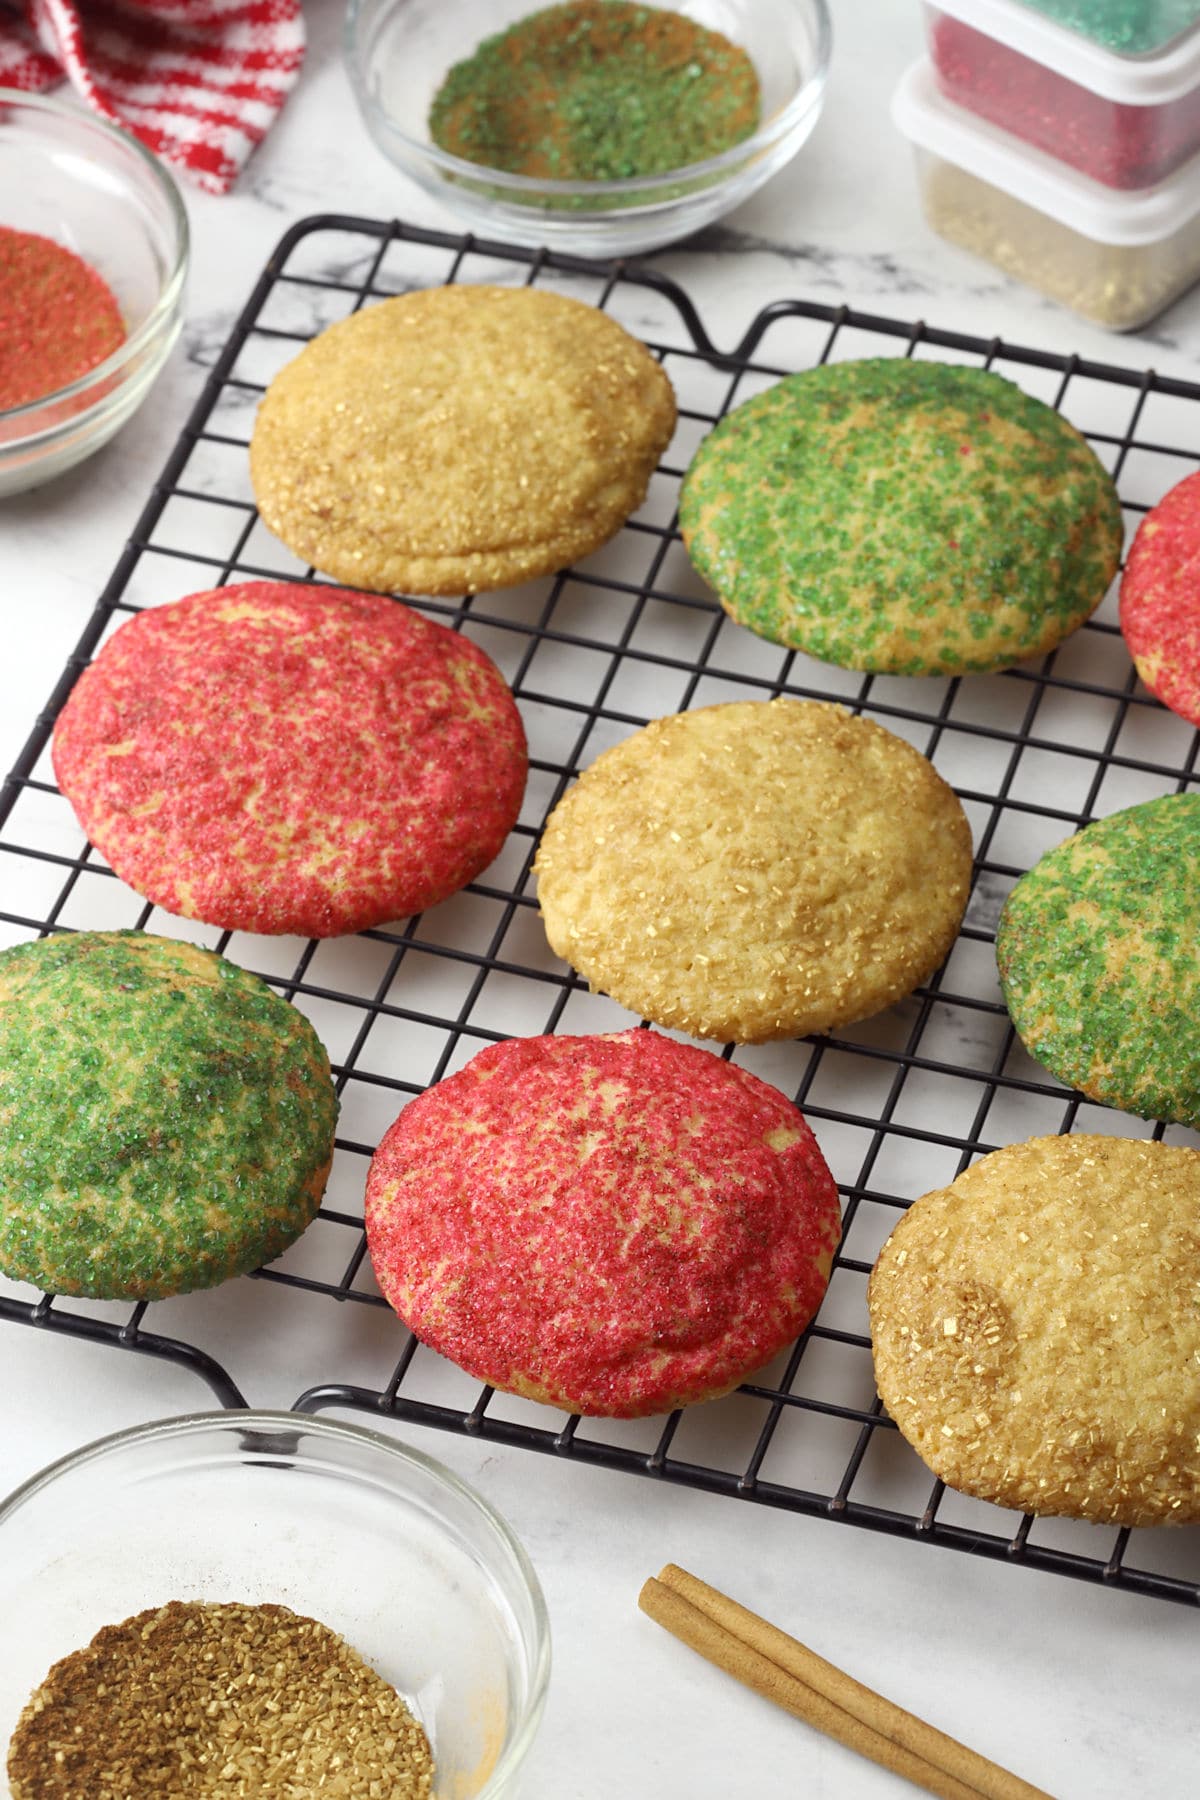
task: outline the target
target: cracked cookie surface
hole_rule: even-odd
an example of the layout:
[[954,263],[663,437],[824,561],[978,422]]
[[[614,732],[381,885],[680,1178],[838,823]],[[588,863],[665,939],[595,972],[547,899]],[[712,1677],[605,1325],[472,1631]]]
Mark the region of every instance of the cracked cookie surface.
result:
[[228,929],[324,938],[404,918],[457,892],[496,856],[519,813],[528,769],[524,730],[511,691],[489,657],[465,637],[390,599],[316,586],[253,581],[207,592],[140,613],[115,633],[77,683],[56,723],[53,751],[57,779],[93,842],[135,891],[172,912]]
[[807,1324],[823,1296],[840,1231],[837,1188],[812,1134],[796,1106],[770,1085],[710,1052],[645,1030],[609,1035],[513,1039],[486,1047],[459,1071],[409,1103],[375,1152],[367,1185],[366,1224],[372,1264],[386,1298],[420,1338],[484,1382],[570,1411],[624,1417],[650,1415],[724,1393],[787,1346]]

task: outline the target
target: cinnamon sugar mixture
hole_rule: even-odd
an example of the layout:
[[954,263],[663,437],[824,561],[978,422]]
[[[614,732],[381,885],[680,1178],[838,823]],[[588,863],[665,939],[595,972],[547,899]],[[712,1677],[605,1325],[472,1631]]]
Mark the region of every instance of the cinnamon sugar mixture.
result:
[[428,1738],[394,1689],[333,1631],[282,1606],[172,1602],[101,1630],[89,1645],[55,1664],[22,1713],[8,1752],[8,1775],[14,1800],[144,1800],[148,1796],[218,1796],[222,1800],[310,1800],[430,1800],[434,1767]]

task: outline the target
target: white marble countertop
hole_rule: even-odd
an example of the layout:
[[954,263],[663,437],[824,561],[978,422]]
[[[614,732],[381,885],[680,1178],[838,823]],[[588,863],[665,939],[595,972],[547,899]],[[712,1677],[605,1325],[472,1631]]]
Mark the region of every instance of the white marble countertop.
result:
[[[528,1770],[529,1800],[598,1800],[607,1796],[809,1796],[811,1800],[885,1800],[903,1785],[741,1691],[659,1632],[635,1610],[641,1580],[676,1559],[781,1623],[844,1667],[1064,1800],[1193,1795],[1194,1621],[1184,1609],[770,1510],[420,1430],[407,1435],[477,1483],[517,1526],[542,1576],[553,1617],[556,1663],[545,1726]],[[455,228],[455,222],[387,166],[359,126],[339,57],[341,0],[309,0],[310,54],[299,90],[230,198],[188,198],[195,240],[185,337],[150,403],[105,452],[68,477],[0,508],[0,592],[7,617],[0,669],[0,764],[8,767],[69,652],[252,280],[285,226],[307,213],[333,209]],[[732,341],[763,302],[792,295],[831,302],[1193,376],[1200,368],[1200,290],[1176,306],[1145,335],[1119,340],[1097,332],[933,238],[921,220],[910,157],[886,118],[890,93],[921,39],[916,0],[833,0],[837,44],[826,113],[798,162],[745,208],[696,243],[653,259],[688,287],[718,343]],[[208,1407],[194,1377],[173,1367],[0,1325],[0,1491],[88,1438],[147,1418]],[[277,1291],[263,1288],[254,1338],[240,1336],[235,1304],[215,1304],[214,1333],[255,1405],[289,1405],[299,1389]]]

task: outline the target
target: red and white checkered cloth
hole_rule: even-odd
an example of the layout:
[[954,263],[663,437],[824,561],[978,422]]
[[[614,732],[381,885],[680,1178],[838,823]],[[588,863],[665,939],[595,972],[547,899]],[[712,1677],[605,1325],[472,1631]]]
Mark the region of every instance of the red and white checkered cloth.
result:
[[0,0],[0,85],[36,92],[67,78],[98,114],[132,131],[148,148],[185,171],[202,187],[217,194],[228,190],[251,151],[267,132],[298,75],[306,44],[300,0]]

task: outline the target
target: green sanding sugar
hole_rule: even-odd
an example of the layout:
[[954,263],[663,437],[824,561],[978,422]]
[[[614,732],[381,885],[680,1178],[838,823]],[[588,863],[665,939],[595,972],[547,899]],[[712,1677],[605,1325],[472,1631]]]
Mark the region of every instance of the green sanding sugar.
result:
[[684,479],[680,509],[681,529],[692,560],[733,618],[763,636],[844,667],[908,675],[987,672],[1048,650],[1091,614],[1118,569],[1123,521],[1113,482],[1083,438],[1057,413],[1000,376],[979,369],[897,357],[827,365],[786,378],[734,410],[701,444]]
[[1157,50],[1194,25],[1200,14],[1200,0],[1024,0],[1024,4],[1064,26],[1117,53],[1135,55]]
[[317,1210],[332,1155],[337,1104],[325,1051],[308,1021],[255,976],[205,949],[135,932],[66,934],[17,946],[0,954],[0,1271],[50,1291],[111,1299],[154,1299],[215,1284],[279,1255],[305,1228]]
[[1084,829],[1042,858],[1017,884],[1006,903],[997,937],[997,957],[1006,1004],[1026,1049],[1057,1077],[1099,1100],[1144,1117],[1200,1124],[1200,794],[1171,795],[1118,812]]
[[453,66],[431,104],[430,133],[436,146],[473,163],[534,178],[570,180],[621,180],[676,170],[723,152],[752,134],[760,117],[760,87],[746,51],[676,12],[620,0],[575,0],[534,13],[480,44],[469,58]]

